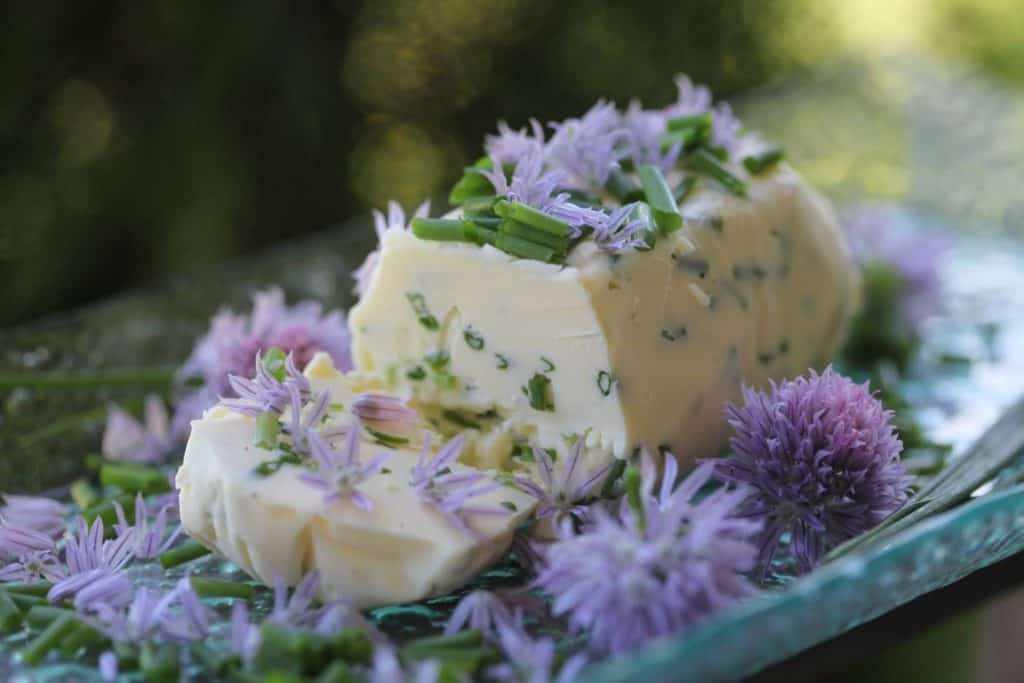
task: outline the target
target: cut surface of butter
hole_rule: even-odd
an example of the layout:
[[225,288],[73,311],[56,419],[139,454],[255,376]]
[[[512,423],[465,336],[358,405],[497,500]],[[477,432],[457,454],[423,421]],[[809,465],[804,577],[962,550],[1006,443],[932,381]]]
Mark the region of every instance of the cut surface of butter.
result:
[[[613,255],[601,252],[591,240],[576,246],[564,266],[519,259],[488,246],[422,240],[405,231],[388,231],[382,240],[379,264],[361,301],[350,312],[354,364],[360,373],[379,377],[393,388],[411,391],[419,404],[493,417],[478,430],[501,432],[564,452],[572,434],[584,434],[597,452],[623,457],[637,447],[668,448],[684,461],[718,454],[728,436],[722,406],[739,398],[741,383],[758,386],[826,364],[842,341],[847,321],[855,306],[856,277],[829,205],[785,164],[764,178],[749,178],[749,198],[733,197],[704,180],[680,209],[685,221],[681,230],[659,238],[654,250]],[[482,438],[471,458],[489,466],[508,466],[508,440]]]
[[[517,489],[505,486],[471,499],[474,505],[506,508],[509,514],[473,516],[469,522],[478,534],[469,534],[420,499],[410,485],[410,473],[421,451],[418,443],[394,449],[383,470],[358,486],[373,503],[372,510],[362,510],[346,499],[326,504],[321,493],[299,479],[304,467],[289,465],[266,477],[255,472],[256,466],[272,457],[270,452],[254,445],[255,419],[217,407],[195,422],[177,479],[182,523],[188,533],[267,584],[279,576],[293,586],[310,570],[320,572],[320,599],[343,599],[360,608],[418,600],[448,592],[462,585],[508,550],[515,530],[533,510],[534,500]],[[315,390],[331,384],[333,397],[344,395],[346,379],[320,358],[306,370]],[[367,439],[361,444],[363,461],[385,449]]]

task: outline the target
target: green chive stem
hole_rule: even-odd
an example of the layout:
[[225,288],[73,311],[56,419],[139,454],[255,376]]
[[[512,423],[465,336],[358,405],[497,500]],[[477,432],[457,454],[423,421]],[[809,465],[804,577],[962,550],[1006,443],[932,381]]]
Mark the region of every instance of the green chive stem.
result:
[[621,169],[612,169],[609,175],[606,185],[607,190],[624,204],[643,199],[643,192],[639,185],[625,174]]
[[772,146],[756,154],[743,158],[742,162],[747,171],[753,175],[759,175],[772,168],[782,161],[785,155],[782,146]]
[[679,229],[682,225],[682,218],[672,192],[669,188],[660,168],[652,165],[644,165],[639,168],[637,172],[640,179],[642,189],[656,224],[663,234],[667,234]]
[[235,582],[207,579],[196,577],[191,577],[190,582],[194,591],[200,596],[247,599],[251,597],[253,593],[253,588],[250,584]]
[[570,229],[568,224],[548,214],[522,203],[508,201],[503,199],[498,201],[494,207],[495,213],[501,217],[515,220],[537,229],[559,237],[569,237]]
[[694,188],[696,184],[696,177],[691,175],[685,177],[673,191],[673,196],[677,204],[682,202],[687,198]]
[[636,518],[639,531],[643,533],[646,528],[645,514],[641,494],[641,474],[638,468],[634,466],[629,466],[624,473],[624,481],[627,499],[629,505]]
[[463,230],[463,221],[454,219],[426,218],[415,217],[411,224],[413,234],[421,239],[437,241],[464,241],[466,237]]
[[74,612],[68,609],[48,605],[44,606],[34,606],[25,614],[25,620],[28,625],[33,628],[45,628],[63,616],[68,615],[74,616]]
[[688,161],[692,169],[714,179],[735,195],[742,197],[747,197],[747,184],[734,175],[713,155],[706,150],[700,148],[688,157]]
[[22,662],[31,666],[37,664],[73,630],[79,622],[73,612],[68,611],[54,620],[35,638],[21,651]]
[[126,492],[148,494],[165,493],[171,490],[170,483],[166,474],[159,469],[142,467],[137,465],[123,465],[108,462],[101,465],[99,479],[102,486],[116,488]]
[[13,632],[20,628],[24,618],[21,610],[9,594],[0,589],[0,633],[8,634]]
[[48,600],[44,597],[14,593],[7,593],[10,599],[21,611],[26,612],[36,606],[44,606],[49,605]]
[[159,560],[162,568],[169,569],[210,554],[210,549],[194,540],[189,540],[177,548],[163,552],[159,556]]
[[516,257],[547,262],[551,261],[557,253],[552,249],[504,232],[498,232],[495,245],[500,249]]
[[271,411],[267,411],[256,417],[256,429],[254,439],[254,445],[259,448],[266,450],[272,450],[277,444],[278,438],[280,434],[280,423],[278,413]]
[[134,504],[135,496],[131,493],[122,493],[110,499],[108,499],[86,510],[81,513],[86,522],[90,524],[97,518],[102,519],[105,525],[110,525],[117,521],[115,502],[119,503],[124,511],[126,519],[130,523],[134,521]]
[[45,598],[52,586],[51,582],[44,582],[24,583],[8,583],[3,585],[3,590],[12,595],[17,594],[27,596],[40,597]]
[[62,654],[68,657],[72,657],[84,647],[88,649],[106,640],[105,636],[97,630],[86,624],[82,623],[78,623],[72,631],[64,638],[60,644]]
[[284,382],[287,375],[287,355],[280,347],[272,347],[266,351],[262,361],[265,368],[278,382]]

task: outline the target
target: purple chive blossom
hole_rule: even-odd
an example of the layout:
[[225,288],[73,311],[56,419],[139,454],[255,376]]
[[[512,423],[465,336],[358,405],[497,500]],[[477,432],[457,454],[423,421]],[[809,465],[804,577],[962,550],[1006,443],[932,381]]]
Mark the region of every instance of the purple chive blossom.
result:
[[134,643],[141,643],[161,637],[170,607],[176,596],[173,590],[161,596],[153,593],[147,587],[141,587],[135,590],[134,596],[128,604],[117,606],[101,602],[90,606],[83,617],[87,622],[115,642]]
[[259,627],[250,620],[248,608],[244,601],[239,600],[234,602],[232,609],[228,645],[230,652],[240,658],[244,668],[248,668],[253,660],[260,643],[260,634]]
[[712,145],[723,148],[731,155],[735,154],[747,138],[742,133],[742,122],[734,115],[730,105],[726,102],[721,102],[714,107],[712,120],[711,139]]
[[295,587],[290,596],[287,584],[282,576],[276,574],[273,582],[274,604],[271,612],[265,619],[280,626],[292,629],[311,629],[323,632],[331,630],[328,626],[333,626],[338,622],[337,614],[348,611],[347,604],[340,601],[330,602],[318,607],[316,599],[320,586],[319,572],[311,571],[303,577]]
[[46,497],[6,494],[0,494],[4,502],[0,507],[0,526],[7,525],[35,531],[55,539],[61,536],[65,529],[65,508],[60,502]]
[[405,213],[400,204],[394,201],[388,201],[388,211],[386,216],[378,210],[373,210],[374,227],[378,238],[378,247],[367,255],[363,262],[352,274],[355,282],[354,293],[361,298],[368,288],[370,280],[378,264],[380,253],[379,245],[388,231],[393,230],[409,230],[409,224],[413,218],[419,217],[424,218],[429,215],[430,205],[430,200],[425,200],[409,218],[408,224]]
[[65,577],[64,568],[53,551],[45,550],[43,551],[30,551],[18,555],[16,560],[8,563],[0,569],[0,584],[7,582],[16,582],[33,583],[41,581],[57,582]]
[[463,630],[470,629],[480,631],[486,638],[496,633],[499,625],[509,621],[512,614],[499,597],[490,591],[478,589],[471,592],[461,599],[445,625],[444,635],[452,635]]
[[58,602],[73,596],[76,604],[83,607],[95,602],[108,602],[112,604],[120,604],[131,599],[132,583],[123,575],[122,570],[131,558],[135,534],[131,531],[120,534],[113,539],[105,541],[103,520],[98,516],[90,527],[83,518],[78,517],[78,529],[65,544],[65,563],[69,572],[66,577],[53,585],[47,596],[51,602]]
[[613,103],[601,100],[597,102],[582,118],[550,123],[550,127],[555,131],[548,145],[548,158],[552,166],[566,173],[566,187],[598,194],[602,192],[612,170],[618,167],[615,147],[626,139],[627,133],[621,126],[620,116]]
[[436,683],[440,680],[441,670],[441,662],[433,659],[414,663],[410,670],[404,668],[394,648],[388,645],[379,645],[374,648],[372,668],[368,673],[368,683]]
[[354,418],[340,451],[335,451],[324,437],[314,431],[308,433],[308,440],[312,456],[317,465],[316,472],[304,472],[299,476],[302,481],[323,493],[323,503],[332,504],[346,498],[355,506],[365,511],[373,510],[373,502],[366,494],[358,490],[357,486],[379,472],[392,453],[380,453],[364,466],[359,460],[359,448],[361,441],[361,427],[358,418]]
[[792,552],[802,572],[811,570],[822,555],[840,543],[868,531],[905,503],[909,481],[899,457],[903,447],[890,421],[892,416],[871,393],[867,383],[859,385],[828,368],[820,375],[812,370],[809,377],[773,384],[770,393],[743,387],[744,406],[730,404],[725,411],[735,434],[730,442],[734,455],[715,464],[717,478],[750,486],[751,492],[740,512],[745,516],[764,522],[758,541],[762,569],[769,567],[783,534],[789,534]]
[[904,288],[901,294],[901,311],[907,324],[913,328],[919,327],[922,321],[941,307],[942,280],[940,270],[943,260],[951,245],[947,236],[939,232],[914,229],[891,207],[865,205],[856,205],[843,211],[840,217],[854,260],[862,267],[872,264],[883,264],[894,269],[903,282]]
[[711,110],[712,103],[712,95],[710,89],[702,85],[695,84],[686,76],[681,74],[676,76],[674,80],[678,93],[676,101],[662,111],[667,118],[676,118],[700,114]]
[[27,553],[40,552],[53,552],[56,547],[54,539],[48,535],[32,529],[4,523],[0,525],[0,557],[17,557]]
[[112,683],[117,680],[119,673],[119,667],[116,654],[112,651],[106,651],[99,656],[98,663],[98,668],[102,680],[108,683]]
[[741,574],[753,568],[758,549],[748,540],[760,527],[754,522],[732,516],[746,495],[744,491],[721,489],[696,503],[691,496],[709,480],[714,466],[700,466],[678,489],[667,483],[655,497],[655,483],[649,479],[654,468],[645,468],[642,492],[642,520],[634,511],[617,517],[599,506],[594,511],[594,521],[583,534],[565,537],[549,545],[535,584],[553,597],[552,612],[557,616],[566,615],[573,630],[590,633],[590,643],[596,651],[621,652],[658,637],[676,633],[753,591]]
[[127,521],[123,509],[118,502],[114,503],[118,522],[115,526],[115,530],[118,535],[132,534],[132,554],[136,559],[153,559],[168,549],[176,542],[183,530],[180,524],[168,535],[167,530],[168,514],[172,509],[168,506],[160,506],[156,515],[150,524],[150,511],[140,493],[135,499],[135,525],[130,525]]
[[567,223],[572,230],[570,237],[579,236],[581,226],[591,224],[604,217],[604,212],[579,206],[570,202],[568,193],[555,193],[562,183],[565,175],[562,171],[544,171],[544,155],[541,147],[537,146],[524,154],[516,164],[510,183],[500,165],[495,160],[493,169],[478,169],[480,173],[490,181],[497,195],[504,196],[510,201],[521,203],[549,214]]
[[506,122],[502,121],[498,122],[498,135],[485,135],[484,152],[495,162],[499,165],[516,163],[538,146],[544,148],[545,136],[542,125],[535,119],[530,119],[530,131],[524,128],[517,130],[510,128]]
[[174,445],[174,439],[171,432],[167,410],[163,401],[159,396],[149,395],[145,402],[145,425],[115,404],[110,405],[101,445],[101,452],[108,460],[150,463],[157,463],[164,460],[168,452]]
[[570,683],[575,680],[587,662],[585,655],[577,654],[567,659],[555,673],[556,662],[558,658],[554,640],[550,638],[533,639],[523,628],[521,614],[517,614],[515,618],[497,624],[498,642],[507,661],[487,669],[488,676],[499,681],[539,683]]
[[631,217],[639,203],[632,203],[620,207],[595,222],[593,235],[596,245],[603,251],[609,253],[618,253],[631,248],[649,249],[648,245],[643,238],[643,233],[650,225],[649,220],[642,218],[635,218]]
[[577,438],[564,464],[560,476],[556,476],[554,464],[549,454],[541,449],[534,448],[533,453],[541,483],[529,479],[517,477],[516,482],[518,486],[537,500],[535,516],[537,520],[548,518],[557,526],[561,526],[563,520],[570,517],[582,521],[586,519],[588,514],[588,507],[585,503],[595,497],[610,468],[610,464],[593,471],[582,471],[579,467],[585,443],[583,438]]
[[165,625],[164,630],[165,635],[168,639],[180,642],[192,642],[206,638],[209,634],[210,614],[193,588],[189,576],[180,579],[173,592],[180,608],[177,614],[172,614]]
[[213,317],[208,333],[199,340],[191,355],[177,373],[179,384],[184,388],[189,378],[198,377],[204,381],[201,389],[182,395],[176,406],[172,432],[179,437],[187,436],[190,421],[200,416],[202,411],[216,404],[219,398],[231,398],[235,396],[229,376],[249,377],[259,350],[277,347],[293,355],[298,369],[302,370],[317,352],[327,352],[341,371],[352,369],[349,347],[349,338],[344,314],[340,309],[324,313],[321,305],[312,301],[304,301],[290,307],[286,306],[282,290],[275,288],[253,294],[253,311],[249,315],[223,310]]
[[361,420],[390,433],[404,433],[415,427],[417,420],[417,412],[407,405],[406,399],[390,395],[375,393],[362,393],[357,396],[353,402],[351,408],[352,413]]
[[299,453],[310,455],[312,449],[311,436],[319,431],[327,419],[330,403],[330,393],[329,389],[322,390],[313,401],[304,405],[299,393],[293,389],[291,393],[291,409],[290,418],[285,430],[291,438],[293,449]]
[[460,456],[464,443],[464,436],[460,434],[448,442],[432,459],[428,460],[430,443],[428,438],[416,464],[410,474],[410,482],[421,501],[432,507],[465,532],[476,537],[480,533],[469,524],[469,518],[478,515],[505,515],[509,513],[507,509],[497,506],[468,505],[471,499],[500,488],[501,484],[491,480],[482,472],[451,472],[450,468]]
[[222,399],[221,404],[235,411],[252,416],[258,416],[267,412],[281,413],[297,399],[300,403],[309,399],[311,391],[309,382],[296,365],[293,354],[288,354],[285,362],[286,376],[284,382],[280,381],[272,374],[263,361],[261,353],[257,352],[255,359],[256,377],[250,380],[234,374],[228,378],[236,398]]
[[662,111],[642,110],[641,104],[634,99],[624,115],[624,124],[629,145],[629,154],[635,166],[652,165],[659,167],[666,175],[674,168],[682,149],[682,142],[676,142],[667,150],[663,152],[661,143],[662,137],[667,130],[666,119]]

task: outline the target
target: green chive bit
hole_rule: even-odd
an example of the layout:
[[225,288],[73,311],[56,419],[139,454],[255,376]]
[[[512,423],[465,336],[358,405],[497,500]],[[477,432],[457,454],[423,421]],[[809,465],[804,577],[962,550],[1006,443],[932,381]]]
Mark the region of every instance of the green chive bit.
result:
[[358,683],[365,679],[356,673],[349,665],[342,661],[335,661],[315,679],[316,683]]
[[500,223],[498,232],[517,237],[522,239],[551,249],[557,252],[566,252],[570,244],[569,238],[549,233],[513,219],[505,219]]
[[567,238],[571,231],[567,223],[525,204],[500,200],[494,206],[495,213],[501,217],[514,220],[555,236]]
[[45,606],[49,605],[49,601],[44,597],[7,592],[9,596],[20,611],[26,612],[32,608],[38,606]]
[[254,439],[254,445],[259,448],[266,450],[272,450],[276,447],[280,431],[280,425],[278,413],[268,411],[259,415],[256,419],[256,429]]
[[89,649],[101,643],[106,642],[105,636],[93,627],[83,623],[80,623],[61,641],[60,646],[62,654],[67,657],[74,657],[82,648]]
[[159,555],[159,560],[162,568],[169,569],[199,558],[211,553],[210,549],[194,540],[189,540],[177,548],[164,552]]
[[547,373],[554,372],[556,368],[555,364],[546,357],[541,357],[541,362],[544,367],[543,372]]
[[714,156],[706,150],[700,148],[688,157],[688,163],[692,169],[713,178],[734,194],[740,197],[747,197],[747,184],[734,175]]
[[25,614],[25,621],[28,626],[35,629],[43,629],[49,626],[63,616],[68,615],[75,616],[75,611],[63,608],[46,605],[44,606],[34,606]]
[[120,489],[127,492],[148,494],[165,493],[170,491],[171,487],[166,474],[156,468],[145,468],[135,465],[105,463],[101,466],[99,478],[101,485]]
[[413,219],[411,225],[413,234],[421,239],[437,241],[465,241],[462,220],[434,218],[422,218],[418,217]]
[[410,659],[417,660],[429,659],[449,651],[480,647],[483,643],[482,632],[477,629],[468,629],[451,635],[431,636],[416,639],[405,644],[401,649],[401,655]]
[[458,411],[450,409],[447,409],[442,412],[442,416],[446,420],[465,429],[480,429],[480,424],[465,416],[465,415]]
[[627,466],[626,459],[617,459],[611,467],[602,485],[600,497],[605,499],[617,497],[615,489]]
[[195,577],[191,577],[190,582],[194,591],[200,596],[211,597],[237,598],[246,599],[250,598],[253,592],[253,588],[250,584],[236,582],[206,579]]
[[464,340],[469,347],[474,350],[480,350],[484,348],[485,342],[482,336],[476,331],[471,328],[466,328],[463,333]]
[[446,372],[438,372],[433,377],[433,381],[438,388],[442,390],[449,390],[454,389],[457,385],[457,381],[454,376]]
[[609,396],[615,380],[613,375],[606,371],[603,370],[598,373],[596,382],[600,392],[604,396]]
[[45,598],[52,586],[52,583],[43,581],[45,582],[23,583],[8,583],[3,585],[3,590],[12,595],[17,594],[28,596]]
[[624,473],[624,481],[627,500],[630,507],[636,519],[639,532],[644,533],[646,524],[645,513],[641,493],[641,474],[638,468],[634,466],[629,466]]
[[493,193],[493,188],[489,180],[478,171],[482,169],[493,169],[493,163],[489,158],[483,157],[471,167],[466,167],[461,178],[457,182],[449,194],[449,203],[453,205],[459,205],[472,198]]
[[497,360],[497,365],[496,365],[499,370],[505,370],[509,368],[510,364],[508,357],[503,354],[499,353],[494,353]]
[[687,198],[694,188],[696,184],[696,176],[686,176],[673,191],[673,196],[677,204],[682,202]]
[[279,382],[285,381],[287,374],[287,365],[286,367],[287,354],[281,349],[277,347],[271,347],[266,353],[263,359],[263,363],[266,370]]
[[331,649],[336,658],[350,663],[367,664],[372,660],[373,644],[365,630],[357,627],[349,627],[334,636]]
[[772,168],[782,161],[785,155],[782,146],[772,146],[754,155],[748,156],[743,158],[742,162],[747,171],[753,175],[759,175]]
[[71,484],[70,489],[70,495],[73,502],[78,505],[80,509],[85,509],[95,504],[99,499],[99,493],[93,485],[86,479],[78,479]]
[[72,631],[79,622],[73,612],[67,611],[54,620],[34,639],[21,651],[22,662],[30,666],[38,663]]
[[20,628],[24,618],[23,614],[7,592],[0,590],[0,633],[9,634]]
[[548,247],[534,243],[504,232],[498,232],[495,246],[511,255],[521,258],[549,262],[555,257],[555,251]]
[[200,664],[205,674],[221,678],[227,678],[241,663],[237,656],[224,653],[203,642],[193,642],[189,647],[193,660]]
[[404,437],[385,433],[374,429],[370,427],[366,427],[367,432],[373,437],[376,444],[384,446],[394,450],[397,446],[408,444],[411,439]]
[[493,209],[498,197],[492,194],[474,197],[468,199],[462,203],[462,210],[464,216],[494,215]]
[[503,501],[499,504],[503,507],[513,512],[517,512],[518,508],[514,502],[510,501]]
[[663,234],[667,234],[679,229],[682,225],[682,219],[675,200],[660,169],[651,165],[645,165],[638,168],[638,173],[646,200],[651,209],[652,216],[656,224]]
[[135,496],[131,493],[123,493],[104,501],[88,509],[82,511],[82,515],[86,522],[92,524],[96,518],[102,519],[105,525],[110,525],[117,521],[117,515],[114,503],[119,503],[125,513],[126,519],[129,523],[134,523],[134,504]]
[[178,646],[172,643],[145,643],[141,650],[139,658],[139,667],[148,683],[176,683],[179,679],[181,657]]
[[606,185],[606,189],[623,203],[628,203],[643,199],[643,193],[639,185],[619,169],[612,169],[609,175]]
[[450,360],[450,353],[445,349],[437,349],[424,354],[424,362],[434,370],[438,371],[446,367]]
[[424,295],[418,292],[407,292],[406,297],[412,307],[415,314],[422,325],[429,330],[439,330],[439,324],[437,320],[431,313],[427,305]]
[[527,394],[530,406],[536,410],[553,412],[555,408],[553,400],[551,396],[551,380],[546,375],[536,372],[528,382],[527,387]]
[[672,118],[668,120],[667,125],[668,130],[672,131],[691,130],[710,130],[712,126],[712,115],[710,111],[702,113],[679,117]]
[[426,377],[426,372],[422,366],[417,365],[412,368],[406,372],[406,377],[411,380],[416,381],[420,381]]

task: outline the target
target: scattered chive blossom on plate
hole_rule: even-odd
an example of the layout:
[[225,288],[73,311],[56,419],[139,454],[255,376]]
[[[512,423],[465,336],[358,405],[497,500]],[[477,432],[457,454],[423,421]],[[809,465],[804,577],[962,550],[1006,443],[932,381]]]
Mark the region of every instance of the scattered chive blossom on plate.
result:
[[564,519],[573,518],[579,522],[588,522],[589,506],[585,503],[596,497],[610,468],[610,463],[591,472],[585,472],[580,468],[585,442],[582,437],[576,439],[564,464],[560,476],[555,476],[555,466],[549,453],[542,449],[532,448],[541,482],[537,483],[532,479],[517,476],[514,480],[517,486],[537,500],[535,520],[551,518],[552,523],[561,526]]
[[114,502],[118,522],[115,526],[115,530],[118,535],[133,534],[132,551],[136,559],[153,559],[172,547],[183,531],[181,524],[177,525],[171,533],[167,535],[167,516],[173,507],[169,505],[161,505],[151,525],[150,520],[150,510],[141,493],[136,495],[134,513],[134,524],[128,524],[123,508],[118,501]]
[[110,405],[102,439],[101,452],[106,459],[113,461],[156,463],[164,460],[175,441],[171,432],[167,408],[159,396],[151,395],[146,397],[144,406],[145,420],[144,424],[115,404]]
[[576,654],[560,662],[555,642],[552,638],[533,638],[524,630],[522,613],[517,613],[512,618],[498,622],[496,626],[497,641],[506,659],[503,663],[490,667],[487,671],[487,675],[495,680],[512,682],[527,681],[531,683],[569,683],[577,677],[587,663],[586,655]]
[[857,384],[828,368],[822,373],[774,384],[768,392],[743,387],[743,406],[729,404],[726,416],[735,433],[730,442],[733,455],[713,463],[717,479],[748,486],[749,494],[740,510],[744,516],[764,523],[758,538],[760,571],[768,570],[783,536],[788,533],[790,548],[801,572],[809,571],[829,549],[874,527],[906,502],[909,479],[900,460],[902,445],[891,422],[892,415],[870,391],[867,383]]
[[104,540],[104,524],[102,518],[97,517],[90,526],[83,517],[77,519],[78,530],[71,534],[64,548],[64,562],[67,568],[67,575],[52,586],[47,595],[49,601],[56,603],[72,597],[80,608],[96,602],[122,603],[131,599],[132,582],[123,575],[123,570],[131,559],[133,552],[134,530],[121,531],[114,539]]
[[501,599],[491,591],[480,589],[476,589],[465,595],[458,603],[446,623],[443,633],[447,636],[466,630],[472,630],[479,631],[485,639],[494,638],[499,625],[511,619],[511,612]]
[[620,653],[657,637],[675,633],[755,591],[741,574],[753,568],[758,552],[751,540],[760,525],[734,515],[747,493],[723,488],[697,501],[692,495],[710,480],[714,466],[705,463],[676,488],[666,482],[657,498],[652,493],[656,486],[651,477],[655,468],[644,468],[636,510],[630,510],[624,500],[617,515],[600,507],[594,508],[592,522],[580,535],[568,531],[545,549],[534,585],[552,596],[552,614],[566,616],[573,631],[588,632],[593,650]]
[[18,527],[31,530],[53,538],[59,538],[64,532],[66,528],[66,511],[63,505],[59,502],[50,498],[38,496],[7,494],[0,494],[4,502],[0,507],[0,528],[6,525],[13,527]]

